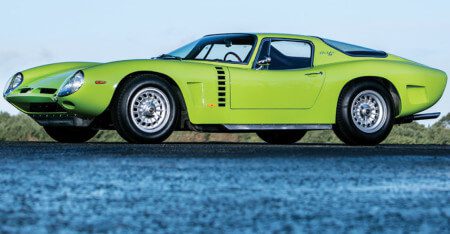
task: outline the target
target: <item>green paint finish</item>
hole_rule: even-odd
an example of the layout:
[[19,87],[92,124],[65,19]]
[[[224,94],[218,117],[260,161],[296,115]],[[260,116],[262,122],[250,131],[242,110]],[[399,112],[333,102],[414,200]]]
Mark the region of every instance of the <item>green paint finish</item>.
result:
[[[321,39],[313,37],[279,34],[256,34],[258,39],[257,46],[252,55],[249,64],[236,64],[217,62],[186,60],[162,60],[158,59],[118,61],[104,64],[79,62],[52,64],[22,71],[25,81],[5,98],[25,113],[21,106],[28,103],[57,102],[70,113],[94,117],[99,115],[107,109],[120,82],[131,74],[148,72],[161,75],[164,79],[171,79],[179,88],[186,104],[191,122],[197,124],[333,124],[335,120],[336,107],[339,94],[345,85],[352,80],[363,77],[379,77],[392,83],[399,94],[401,102],[401,109],[399,117],[416,113],[426,109],[435,104],[442,95],[448,78],[444,72],[392,55],[385,58],[351,57],[325,44]],[[314,46],[313,67],[305,69],[273,71],[252,69],[261,41],[265,38],[283,38],[309,41]],[[36,91],[41,88],[50,88],[59,89],[63,82],[78,70],[83,70],[85,77],[84,84],[78,91],[65,97],[56,98],[56,94],[42,94]],[[222,67],[225,72],[223,83],[219,83],[216,67]],[[31,92],[21,93],[22,88],[32,88]],[[219,107],[219,97],[225,103],[225,107]],[[96,84],[95,81],[106,81],[106,84]],[[219,92],[223,92],[225,96],[219,96]],[[224,86],[224,91],[218,88]]]

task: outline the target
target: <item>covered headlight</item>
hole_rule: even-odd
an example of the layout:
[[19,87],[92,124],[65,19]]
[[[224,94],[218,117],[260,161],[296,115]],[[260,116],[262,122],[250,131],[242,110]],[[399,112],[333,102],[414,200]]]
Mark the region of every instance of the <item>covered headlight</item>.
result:
[[4,91],[4,96],[8,95],[10,93],[18,87],[23,81],[23,75],[21,73],[17,73],[13,77],[12,76],[6,84]]
[[61,96],[66,96],[74,93],[80,89],[84,82],[84,75],[82,71],[79,71],[65,81],[61,87],[58,93],[58,96],[63,97]]

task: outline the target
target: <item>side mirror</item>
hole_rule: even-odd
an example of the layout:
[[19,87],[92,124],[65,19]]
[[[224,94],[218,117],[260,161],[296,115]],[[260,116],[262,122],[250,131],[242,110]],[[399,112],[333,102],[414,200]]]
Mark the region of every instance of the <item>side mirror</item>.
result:
[[263,59],[258,61],[257,60],[257,65],[261,67],[265,66],[269,66],[271,62],[271,58],[269,57],[267,57]]

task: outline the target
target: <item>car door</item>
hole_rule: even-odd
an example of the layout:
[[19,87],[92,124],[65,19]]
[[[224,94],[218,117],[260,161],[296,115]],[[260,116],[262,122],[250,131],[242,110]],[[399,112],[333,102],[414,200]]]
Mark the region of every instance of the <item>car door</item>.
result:
[[267,38],[262,41],[252,69],[230,68],[231,108],[234,109],[307,109],[313,106],[322,86],[325,75],[322,71],[318,70],[313,67],[313,44],[309,41],[286,39]]

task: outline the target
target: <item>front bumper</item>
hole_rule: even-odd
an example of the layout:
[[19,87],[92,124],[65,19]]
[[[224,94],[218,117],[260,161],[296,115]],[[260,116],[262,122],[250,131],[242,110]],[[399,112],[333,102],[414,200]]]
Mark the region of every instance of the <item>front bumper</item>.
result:
[[94,119],[93,117],[87,117],[72,113],[58,102],[55,94],[48,94],[29,92],[21,93],[20,90],[15,93],[5,96],[6,100],[23,112],[31,117],[39,124],[43,126],[78,127],[87,127],[91,125]]

